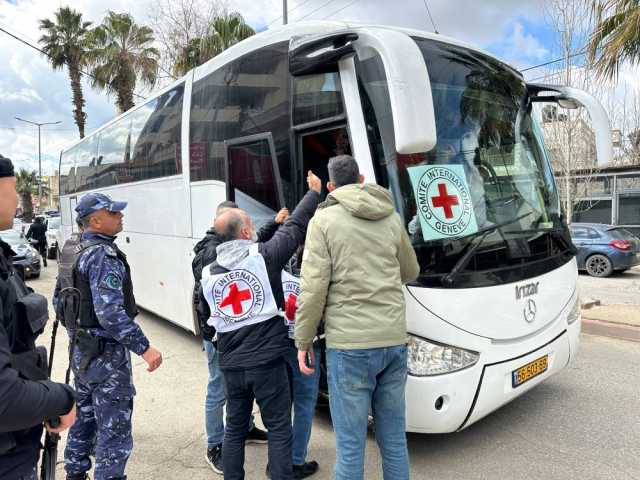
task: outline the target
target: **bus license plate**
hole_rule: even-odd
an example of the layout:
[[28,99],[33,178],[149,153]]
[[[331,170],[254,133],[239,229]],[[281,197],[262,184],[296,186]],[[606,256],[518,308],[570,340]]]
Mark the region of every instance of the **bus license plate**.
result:
[[512,372],[512,387],[514,388],[519,386],[531,379],[545,372],[548,368],[548,356],[546,355],[517,369]]

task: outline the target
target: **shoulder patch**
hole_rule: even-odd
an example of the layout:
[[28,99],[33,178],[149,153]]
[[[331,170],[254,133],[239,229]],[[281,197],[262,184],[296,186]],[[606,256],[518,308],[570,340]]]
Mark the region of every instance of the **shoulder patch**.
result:
[[113,272],[109,272],[102,280],[101,287],[113,290],[120,290],[122,287],[122,279],[117,273]]
[[107,255],[114,257],[117,257],[117,254],[116,249],[109,245],[106,245],[105,247],[105,251]]

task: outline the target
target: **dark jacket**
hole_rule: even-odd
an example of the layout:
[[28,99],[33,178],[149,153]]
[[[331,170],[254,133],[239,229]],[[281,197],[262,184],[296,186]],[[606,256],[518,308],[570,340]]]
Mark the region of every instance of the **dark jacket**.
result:
[[[287,352],[290,347],[287,328],[281,316],[276,316],[271,319],[254,325],[249,325],[234,331],[218,334],[218,342],[219,364],[221,369],[246,369],[271,363],[281,359]],[[271,239],[259,243],[259,252],[264,258],[272,291],[277,305],[281,308],[284,303],[281,279],[281,272],[304,239],[307,225],[314,213],[320,200],[320,195],[310,190],[303,198],[287,221],[276,230]],[[200,301],[198,311],[200,322],[206,322],[211,315],[201,287],[199,291]],[[216,263],[212,265],[211,274],[219,274],[229,270]],[[224,244],[217,249],[219,256]]]
[[13,253],[6,243],[0,241],[0,478],[9,480],[18,478],[30,472],[37,462],[42,432],[42,423],[47,419],[54,418],[69,412],[73,405],[74,399],[73,391],[67,386],[46,380],[35,381],[26,379],[15,367],[15,355],[31,351],[35,348],[34,336],[28,330],[17,306],[18,294],[10,278],[15,273],[7,260]]
[[47,226],[43,223],[34,223],[30,226],[26,236],[27,239],[33,238],[33,239],[38,241],[39,244],[46,244],[46,236]]
[[[217,256],[216,249],[222,243],[222,239],[213,228],[207,231],[204,238],[198,242],[194,248],[195,255],[192,264],[192,271],[195,279],[194,292],[194,307],[198,310],[199,297],[198,293],[202,274],[202,269],[216,261]],[[271,221],[263,226],[257,233],[258,238],[258,242],[264,242],[270,239],[277,230],[279,225],[275,221]],[[211,341],[215,335],[215,329],[206,324],[206,318],[202,322],[199,314],[198,316],[200,331],[204,339]]]

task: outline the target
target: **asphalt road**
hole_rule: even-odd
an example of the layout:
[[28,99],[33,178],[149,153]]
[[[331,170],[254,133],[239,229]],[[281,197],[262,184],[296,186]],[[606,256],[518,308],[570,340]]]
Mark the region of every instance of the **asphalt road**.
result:
[[592,277],[585,273],[580,273],[578,281],[579,290],[582,297],[596,300],[600,300],[602,304],[609,305],[640,305],[640,266],[627,270],[628,271],[603,278]]
[[[583,334],[581,350],[575,363],[562,373],[460,433],[445,435],[409,435],[412,478],[448,480],[591,479],[640,479],[640,376],[640,344]],[[139,321],[152,343],[163,352],[165,361],[160,369],[151,374],[146,371],[144,362],[136,357],[134,361],[134,373],[138,394],[135,401],[134,422],[134,449],[127,472],[130,479],[179,479],[200,480],[218,478],[204,462],[203,406],[207,374],[204,354],[197,339],[190,334],[152,315],[145,313],[139,316]],[[317,409],[308,458],[320,461],[321,469],[314,479],[330,479],[335,456],[335,442],[327,409]],[[264,479],[267,447],[250,445],[246,451],[246,479]],[[365,479],[382,479],[379,456],[371,435],[367,443]],[[54,378],[64,379],[66,334],[59,331],[54,367]],[[30,280],[30,286],[50,297],[55,276],[55,261],[38,280]],[[40,340],[44,344],[49,342],[47,333]],[[57,476],[65,478],[61,464]]]

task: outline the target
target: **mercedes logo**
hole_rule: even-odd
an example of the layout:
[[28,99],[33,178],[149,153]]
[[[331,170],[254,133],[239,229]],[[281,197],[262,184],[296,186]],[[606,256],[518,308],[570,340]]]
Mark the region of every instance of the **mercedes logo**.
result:
[[537,312],[537,305],[533,299],[528,299],[523,310],[523,315],[526,322],[531,323],[535,320]]

